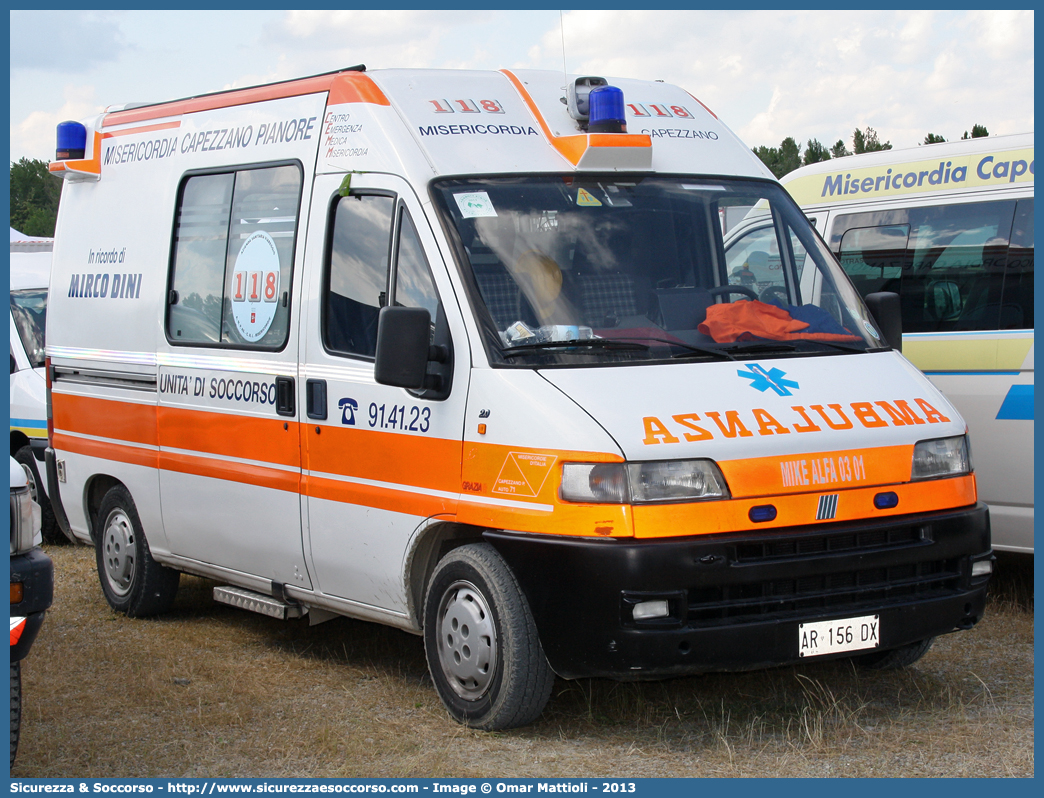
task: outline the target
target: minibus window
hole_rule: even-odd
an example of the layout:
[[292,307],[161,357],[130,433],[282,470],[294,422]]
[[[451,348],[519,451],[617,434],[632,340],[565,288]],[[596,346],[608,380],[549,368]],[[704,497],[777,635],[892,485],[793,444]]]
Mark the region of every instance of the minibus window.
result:
[[862,296],[879,291],[892,291],[898,293],[909,238],[909,225],[884,225],[880,226],[848,229],[841,239],[839,257],[842,266]]
[[375,354],[378,313],[386,302],[393,218],[395,199],[387,195],[353,195],[338,198],[333,210],[332,231],[323,301],[322,327],[324,344],[329,351],[372,358]]
[[[862,296],[875,291],[895,291],[900,293],[904,331],[913,333],[964,330],[991,330],[1031,326],[1031,304],[1020,301],[1022,275],[1007,268],[1008,244],[1016,202],[1012,201],[968,203],[909,208],[840,216],[831,237],[842,265]],[[1002,297],[1005,284],[1012,285],[1012,298]]]
[[1001,329],[1034,329],[1033,308],[1034,304],[1033,286],[1034,247],[1033,232],[1033,198],[1018,200],[1004,275],[1001,321]]
[[275,349],[283,347],[288,337],[290,308],[289,298],[302,179],[300,168],[296,164],[188,177],[182,184],[177,210],[167,326],[168,339],[173,343]]

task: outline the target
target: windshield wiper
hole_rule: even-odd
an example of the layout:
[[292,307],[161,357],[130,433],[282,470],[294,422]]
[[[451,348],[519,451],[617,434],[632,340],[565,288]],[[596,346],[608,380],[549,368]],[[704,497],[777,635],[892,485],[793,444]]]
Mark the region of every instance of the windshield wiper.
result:
[[797,347],[791,343],[781,342],[772,342],[760,341],[751,343],[736,342],[730,347],[730,351],[742,354],[756,354],[775,352],[789,352],[796,351]]
[[799,350],[799,345],[819,345],[850,353],[865,353],[867,349],[832,341],[813,339],[792,339],[786,342],[769,342],[763,341],[745,344],[738,344],[731,350],[741,354],[759,354],[777,352],[791,352]]
[[732,355],[720,349],[695,345],[679,340],[667,338],[650,336],[617,336],[607,339],[595,339],[599,340],[625,342],[636,342],[631,345],[641,346],[645,349],[652,348],[646,345],[637,344],[638,341],[652,341],[682,348],[687,351],[672,355],[672,358],[688,357],[697,354],[707,355],[721,359],[735,360]]
[[564,341],[550,341],[527,344],[522,344],[501,350],[502,355],[506,357],[536,351],[550,349],[590,349],[626,351],[646,351],[651,348],[645,344],[617,339],[595,338],[582,340]]
[[847,352],[862,353],[869,351],[865,346],[861,348],[851,345],[838,342],[813,339],[801,339],[800,343],[817,344],[827,346]]

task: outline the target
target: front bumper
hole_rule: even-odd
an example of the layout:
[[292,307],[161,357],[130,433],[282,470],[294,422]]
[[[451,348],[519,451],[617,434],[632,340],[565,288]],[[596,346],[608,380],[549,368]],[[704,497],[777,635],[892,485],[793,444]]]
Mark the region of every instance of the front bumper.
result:
[[[573,538],[491,531],[484,535],[513,569],[532,610],[549,664],[560,677],[658,678],[706,671],[754,669],[800,661],[798,624],[873,614],[880,615],[881,649],[889,649],[974,625],[984,614],[988,576],[972,578],[972,562],[991,557],[988,511],[982,503],[956,511],[892,517],[883,521],[830,524],[751,532],[640,540]],[[630,609],[636,602],[666,599],[671,612],[667,618],[635,622]],[[849,652],[815,659],[852,656]]]
[[16,645],[11,646],[11,662],[19,661],[27,655],[42,625],[46,610],[52,605],[54,580],[52,561],[41,549],[35,548],[24,554],[12,556],[10,561],[11,583],[21,582],[23,586],[23,597],[21,602],[10,604],[10,617],[26,617],[26,623]]

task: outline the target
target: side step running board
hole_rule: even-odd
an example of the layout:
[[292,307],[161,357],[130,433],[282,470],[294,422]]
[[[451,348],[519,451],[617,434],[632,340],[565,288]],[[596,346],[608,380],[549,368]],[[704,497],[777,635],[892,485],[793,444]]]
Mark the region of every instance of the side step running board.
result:
[[275,618],[283,620],[302,617],[307,610],[303,605],[289,603],[273,597],[238,587],[228,586],[222,586],[213,588],[213,597],[215,601]]

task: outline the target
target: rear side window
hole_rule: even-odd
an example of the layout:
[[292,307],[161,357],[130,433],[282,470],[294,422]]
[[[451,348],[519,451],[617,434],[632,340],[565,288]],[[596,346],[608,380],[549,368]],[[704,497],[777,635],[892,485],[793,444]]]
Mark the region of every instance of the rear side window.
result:
[[294,249],[301,195],[302,173],[297,164],[187,176],[178,194],[166,332],[171,343],[267,349],[281,349],[288,337]]
[[881,290],[900,293],[904,332],[964,331],[1032,328],[1032,200],[1016,201],[1008,201],[954,204],[852,214],[839,217],[832,233],[831,247],[862,296]]

